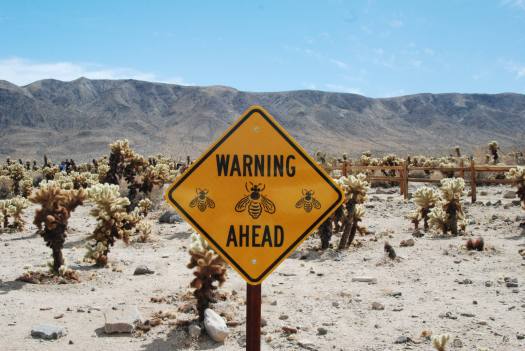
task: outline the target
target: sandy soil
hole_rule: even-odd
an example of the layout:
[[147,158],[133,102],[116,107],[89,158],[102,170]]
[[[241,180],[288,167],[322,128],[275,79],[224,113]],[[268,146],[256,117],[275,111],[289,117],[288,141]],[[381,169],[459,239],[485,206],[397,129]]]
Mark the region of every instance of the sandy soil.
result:
[[[472,224],[468,227],[467,236],[482,235],[489,249],[483,252],[468,252],[462,249],[465,237],[435,238],[429,235],[415,239],[414,247],[399,247],[399,241],[412,237],[411,224],[403,217],[414,207],[397,194],[378,194],[372,189],[364,223],[374,234],[358,238],[361,245],[342,253],[331,250],[318,253],[319,239],[312,236],[264,282],[262,314],[267,326],[262,329],[264,350],[433,350],[430,341],[420,336],[425,329],[435,334],[450,333],[450,349],[477,350],[484,347],[490,350],[525,350],[525,340],[517,338],[525,333],[525,294],[522,288],[525,278],[525,262],[517,252],[525,246],[525,231],[519,228],[518,216],[525,217],[525,212],[518,206],[503,207],[511,202],[501,196],[509,187],[480,188],[487,194],[478,197],[482,203],[465,206]],[[179,320],[194,318],[193,312],[187,313],[189,284],[193,274],[185,266],[189,259],[187,251],[191,229],[187,224],[155,224],[153,242],[127,246],[119,242],[110,254],[111,268],[96,269],[83,262],[85,238],[93,230],[95,221],[89,215],[89,205],[75,211],[70,221],[69,235],[64,252],[71,267],[80,271],[82,282],[78,284],[56,285],[33,285],[15,281],[27,265],[42,266],[51,253],[31,224],[23,233],[5,233],[0,235],[0,350],[160,350],[240,350],[244,348],[245,284],[233,270],[229,270],[229,278],[220,290],[228,299],[215,305],[214,309],[227,315],[230,322],[237,322],[225,344],[216,344],[203,334],[198,341],[190,341],[186,328],[165,323],[142,335],[108,336],[103,333],[103,310],[122,305],[137,305],[143,317],[147,318],[157,311],[174,311]],[[68,335],[56,341],[41,341],[30,336],[32,325],[50,323],[67,327]],[[386,260],[383,249],[385,239],[392,243],[401,259],[397,261]],[[134,268],[146,264],[156,274],[133,276]],[[357,276],[376,277],[378,284],[351,282]],[[518,278],[519,288],[506,288],[504,277]],[[298,333],[287,335],[282,327],[296,328]],[[164,303],[151,303],[151,297],[165,297]],[[411,338],[407,343],[395,343],[402,335]],[[371,309],[374,302],[382,303],[384,310]],[[26,219],[30,223],[34,207],[27,210]],[[486,202],[500,200],[503,204],[486,206]]]

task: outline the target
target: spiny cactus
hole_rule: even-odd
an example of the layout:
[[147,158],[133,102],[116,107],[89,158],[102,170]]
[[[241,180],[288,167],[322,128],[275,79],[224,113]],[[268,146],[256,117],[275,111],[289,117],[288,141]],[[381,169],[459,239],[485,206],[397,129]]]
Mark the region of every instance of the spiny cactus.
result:
[[424,230],[428,231],[429,227],[428,220],[428,215],[432,208],[434,208],[436,204],[440,199],[439,194],[435,189],[431,187],[424,186],[417,189],[414,194],[414,202],[418,207],[415,213],[411,215],[412,222],[413,222],[417,231],[419,223],[422,219],[424,222]]
[[[514,185],[517,189],[516,193],[522,204],[522,207],[525,211],[525,167],[518,166],[509,170],[505,175],[507,179],[511,179]],[[520,225],[525,227],[525,222]]]
[[11,209],[10,214],[13,218],[13,223],[12,227],[17,230],[24,230],[25,223],[22,217],[23,212],[29,205],[27,199],[21,196],[18,196],[10,199],[10,205]]
[[152,201],[147,198],[146,198],[139,201],[137,207],[139,211],[140,214],[145,218],[150,211],[153,205]]
[[346,213],[343,228],[343,233],[338,248],[340,250],[349,247],[353,239],[358,228],[358,223],[361,219],[361,217],[364,213],[364,207],[356,206],[364,203],[367,198],[367,192],[370,186],[366,179],[366,175],[361,173],[355,176],[351,175],[348,177],[342,177],[338,179],[338,183],[342,186],[345,192],[345,207]]
[[88,243],[86,258],[95,260],[97,266],[105,266],[107,263],[110,246],[113,246],[116,240],[121,239],[127,244],[135,226],[140,220],[140,216],[133,214],[128,214],[126,208],[129,204],[129,199],[120,196],[118,186],[113,184],[105,184],[98,184],[87,189],[89,201],[94,202],[95,206],[90,213],[97,218],[97,225],[90,239],[94,240],[94,243]]
[[0,174],[0,199],[4,199],[9,198],[12,196],[13,190],[13,182],[10,177],[6,175]]
[[450,337],[446,334],[442,335],[432,336],[432,344],[434,348],[438,351],[445,351],[446,349],[446,345],[448,342]]
[[0,200],[0,218],[2,221],[2,228],[7,229],[9,225],[9,219],[13,210],[13,207],[11,203],[11,199],[6,199],[8,200]]
[[225,282],[226,278],[226,267],[224,261],[212,250],[204,239],[200,235],[193,233],[191,237],[191,243],[189,251],[191,257],[190,262],[187,266],[190,269],[195,269],[193,273],[195,277],[189,285],[196,290],[192,293],[197,300],[197,308],[200,320],[204,320],[204,311],[209,307],[210,303],[215,302],[215,290]]
[[59,273],[60,267],[64,265],[64,259],[61,252],[66,236],[65,231],[68,224],[68,219],[77,206],[82,205],[86,197],[86,193],[82,190],[67,190],[61,189],[56,183],[50,182],[40,187],[29,199],[33,203],[40,204],[41,208],[36,210],[34,222],[38,229],[39,234],[44,238],[46,245],[52,249],[53,262],[52,267],[55,274]]
[[499,157],[498,153],[499,147],[499,145],[497,141],[494,140],[488,143],[488,147],[493,159],[493,163],[496,164],[498,163]]
[[464,231],[466,225],[464,219],[464,214],[462,206],[462,198],[464,194],[465,181],[461,178],[446,178],[441,180],[441,196],[442,200],[430,211],[429,218],[430,226],[440,229],[445,234],[450,231],[453,235],[458,235],[458,222]]

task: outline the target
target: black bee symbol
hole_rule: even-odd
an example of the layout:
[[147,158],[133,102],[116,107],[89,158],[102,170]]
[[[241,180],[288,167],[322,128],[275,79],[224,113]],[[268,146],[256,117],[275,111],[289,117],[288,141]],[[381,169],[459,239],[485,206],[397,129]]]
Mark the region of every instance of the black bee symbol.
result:
[[209,208],[213,208],[215,207],[215,203],[212,199],[207,196],[208,192],[208,190],[207,189],[203,189],[197,188],[196,191],[197,195],[190,203],[190,207],[193,207],[192,208],[196,206],[202,212],[204,212],[209,206]]
[[310,190],[303,189],[302,192],[303,197],[295,204],[295,208],[299,208],[303,207],[306,212],[310,212],[313,208],[317,209],[321,209],[321,205],[319,201],[313,197],[314,191]]
[[254,219],[259,218],[263,211],[271,214],[275,213],[275,206],[273,202],[260,193],[265,190],[265,185],[260,183],[256,185],[249,181],[251,187],[248,187],[248,183],[245,184],[245,187],[249,194],[241,199],[235,206],[235,211],[239,212],[243,212],[247,209],[250,216]]

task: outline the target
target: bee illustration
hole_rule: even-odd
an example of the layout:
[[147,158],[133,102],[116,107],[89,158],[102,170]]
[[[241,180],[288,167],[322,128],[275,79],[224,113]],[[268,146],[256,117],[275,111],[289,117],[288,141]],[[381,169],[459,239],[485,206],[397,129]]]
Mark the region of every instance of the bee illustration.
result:
[[245,183],[245,187],[249,194],[241,199],[235,206],[235,211],[239,212],[243,212],[247,209],[250,216],[254,219],[259,218],[263,211],[271,214],[275,213],[275,206],[273,202],[260,193],[265,190],[265,185],[260,183],[256,185],[249,181],[251,187],[248,187],[248,183]]
[[306,212],[310,212],[313,208],[317,209],[321,209],[321,205],[319,201],[313,197],[313,196],[315,192],[311,190],[302,189],[302,194],[303,196],[295,205],[296,208],[300,208],[303,207]]
[[215,203],[211,198],[207,196],[208,192],[208,190],[207,189],[203,189],[197,188],[196,191],[197,196],[190,201],[190,207],[193,207],[192,208],[196,206],[202,212],[204,212],[209,206],[209,208],[213,208],[215,207]]

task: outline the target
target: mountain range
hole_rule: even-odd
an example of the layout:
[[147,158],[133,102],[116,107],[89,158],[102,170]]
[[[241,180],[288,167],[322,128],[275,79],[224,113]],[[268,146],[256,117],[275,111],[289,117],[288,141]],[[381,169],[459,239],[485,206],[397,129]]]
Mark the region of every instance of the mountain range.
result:
[[310,152],[346,153],[356,156],[366,150],[381,154],[393,152],[403,155],[420,153],[431,154],[448,154],[456,144],[466,152],[471,152],[493,139],[498,140],[503,149],[511,150],[525,147],[525,95],[512,93],[493,94],[427,93],[388,98],[371,98],[354,94],[305,90],[282,92],[245,92],[222,86],[199,87],[131,80],[94,80],[80,78],[69,82],[48,79],[21,86],[0,80],[0,157],[39,159],[45,154],[55,161],[70,157],[83,161],[108,153],[108,144],[118,138],[128,138],[134,148],[145,155],[161,153],[176,157],[197,156],[214,140],[248,107],[255,104],[263,106]]

